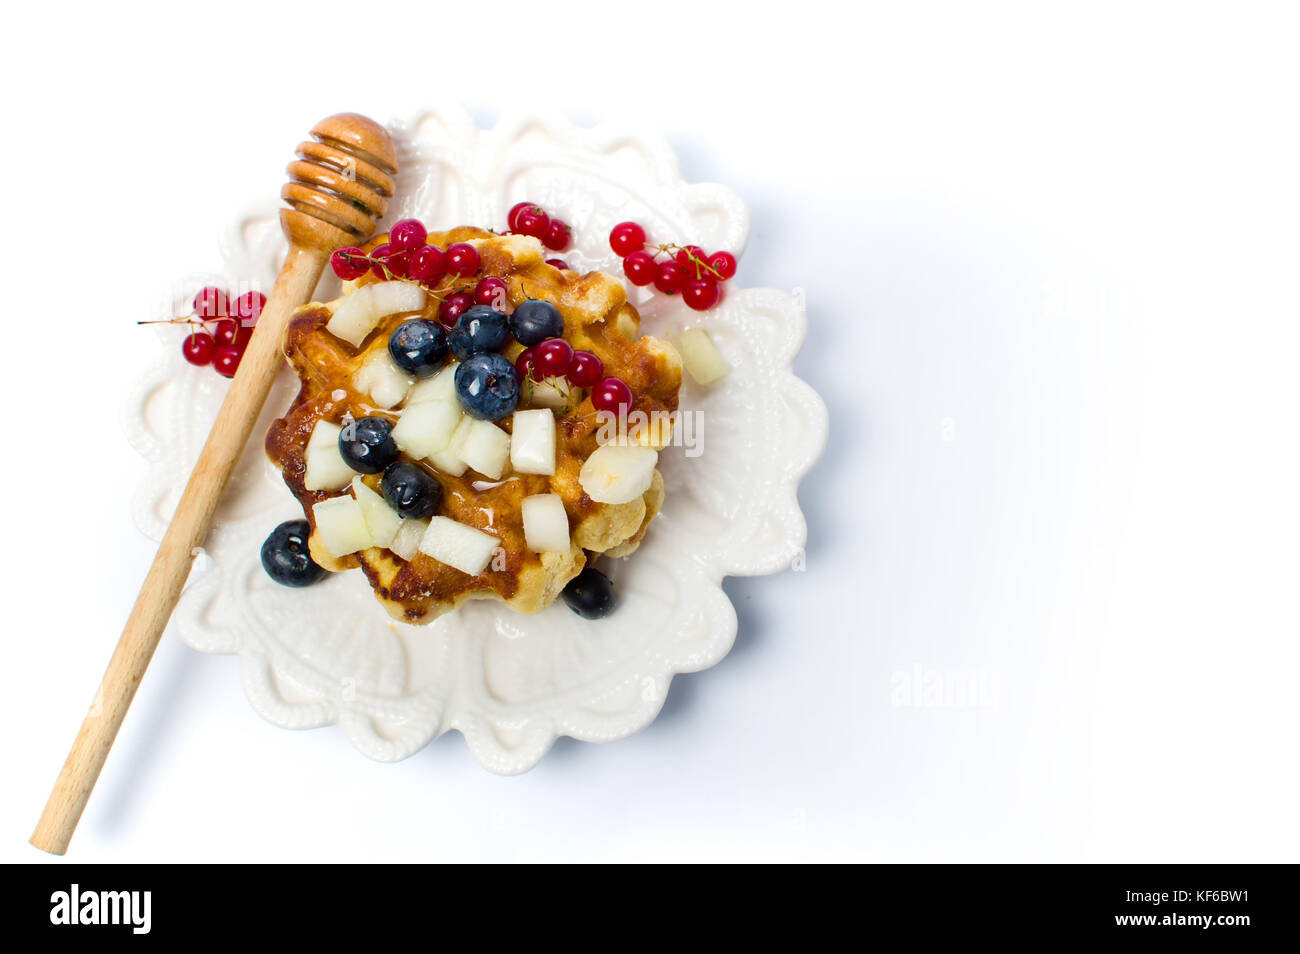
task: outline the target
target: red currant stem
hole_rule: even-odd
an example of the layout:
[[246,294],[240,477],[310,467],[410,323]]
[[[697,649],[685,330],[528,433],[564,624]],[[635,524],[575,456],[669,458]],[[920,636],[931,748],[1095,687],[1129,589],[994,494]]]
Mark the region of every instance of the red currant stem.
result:
[[[340,259],[355,265],[361,262],[365,262],[368,267],[376,263],[373,258],[367,255],[358,256],[339,250],[338,254]],[[388,256],[383,256],[386,260]]]
[[398,249],[387,253],[377,255],[373,253],[366,255],[358,256],[348,253],[344,253],[339,257],[355,265],[364,262],[368,268],[380,265],[389,279],[399,278],[388,268],[388,263],[395,255],[406,254],[403,250]]
[[[461,285],[458,289],[458,282],[464,281],[453,275],[449,284],[442,288],[441,283],[431,286],[423,282],[418,283],[425,289],[429,296],[440,303],[444,302],[451,295],[470,288],[469,284]],[[391,279],[395,277],[384,264],[385,272]],[[372,264],[382,264],[384,263],[366,258]],[[377,256],[376,259],[382,258],[385,262],[390,256]],[[407,278],[402,280],[411,281]]]
[[165,319],[142,321],[135,322],[138,326],[164,323],[165,324],[186,324],[192,326],[196,325],[206,331],[209,320],[216,321],[229,319],[220,318],[210,319],[199,319],[196,313],[186,316],[181,316]]
[[464,280],[453,276],[444,288],[440,285],[432,286],[422,285],[430,296],[441,304],[454,294],[468,291],[474,286],[470,284],[464,284]]
[[[699,269],[707,271],[718,281],[724,281],[719,271],[715,268],[708,264],[707,260],[701,258],[689,252],[688,257],[691,263],[696,269],[695,278],[700,278]],[[685,251],[687,247],[669,243],[663,243],[655,247],[654,256],[664,254],[675,256],[675,252]]]

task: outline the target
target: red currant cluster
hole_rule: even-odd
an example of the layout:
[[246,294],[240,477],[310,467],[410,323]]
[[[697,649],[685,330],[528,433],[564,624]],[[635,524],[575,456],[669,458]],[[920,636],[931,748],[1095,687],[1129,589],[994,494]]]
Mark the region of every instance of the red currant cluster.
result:
[[266,297],[259,292],[253,291],[243,294],[231,302],[226,291],[213,285],[200,289],[193,301],[193,314],[177,319],[172,319],[170,323],[183,323],[195,328],[182,342],[182,352],[186,361],[197,366],[212,365],[217,372],[228,378],[234,376],[253,332],[253,328],[266,302]]
[[416,219],[406,219],[395,223],[388,235],[388,241],[376,247],[368,254],[358,247],[343,247],[332,253],[330,261],[336,276],[345,281],[356,280],[370,270],[381,280],[397,278],[411,280],[432,286],[448,275],[458,278],[470,278],[480,269],[480,258],[476,248],[466,243],[453,243],[444,250],[427,243],[427,229]]
[[478,282],[472,290],[452,293],[441,302],[438,313],[440,321],[449,327],[453,326],[462,313],[474,305],[486,305],[503,311],[506,303],[507,285],[503,279],[496,277],[485,277]]
[[444,250],[427,243],[427,229],[416,219],[405,219],[394,224],[388,233],[388,241],[376,247],[368,254],[358,247],[343,247],[332,253],[330,263],[336,275],[343,281],[357,280],[370,271],[380,280],[407,279],[429,287],[434,297],[440,301],[439,316],[444,325],[453,325],[462,312],[475,304],[486,304],[500,307],[504,302],[506,283],[498,278],[484,278],[470,291],[454,290],[457,284],[476,275],[482,267],[478,249],[467,243],[453,243]]
[[681,294],[683,302],[693,309],[701,311],[711,308],[721,300],[721,284],[735,275],[737,258],[731,252],[719,251],[709,254],[697,245],[681,246],[669,243],[646,248],[646,233],[642,225],[627,220],[618,224],[611,230],[609,241],[612,249],[623,261],[623,272],[634,285],[643,286],[653,284],[663,294]]
[[[370,270],[379,280],[408,279],[427,286],[440,302],[439,317],[446,326],[454,325],[461,313],[477,303],[501,309],[505,306],[506,282],[498,277],[484,277],[471,289],[454,287],[461,281],[475,276],[481,270],[481,260],[476,247],[467,243],[453,243],[444,250],[427,243],[427,229],[416,219],[406,219],[395,223],[389,231],[388,240],[368,253],[357,247],[340,248],[331,255],[330,263],[336,275],[343,281],[357,280]],[[545,236],[542,240],[550,248],[559,250],[567,246],[571,229],[564,222],[549,217],[538,206],[521,202],[511,212],[512,229],[518,224],[520,234],[535,234],[540,228]],[[568,268],[561,259],[550,259],[547,263],[560,268]],[[439,287],[444,279],[450,279],[446,287]],[[523,226],[533,231],[524,232]]]
[[619,377],[604,377],[602,362],[598,356],[588,351],[575,351],[569,343],[561,338],[548,338],[520,353],[516,361],[516,369],[522,381],[562,377],[575,387],[591,389],[591,400],[596,410],[623,415],[632,407],[633,398],[630,387]]
[[[568,224],[556,217],[550,215],[537,204],[530,202],[520,202],[513,206],[508,213],[507,222],[509,232],[531,236],[539,239],[545,247],[553,251],[563,251],[568,247],[572,230]],[[547,264],[562,269],[568,269],[567,265],[562,258],[547,259]]]

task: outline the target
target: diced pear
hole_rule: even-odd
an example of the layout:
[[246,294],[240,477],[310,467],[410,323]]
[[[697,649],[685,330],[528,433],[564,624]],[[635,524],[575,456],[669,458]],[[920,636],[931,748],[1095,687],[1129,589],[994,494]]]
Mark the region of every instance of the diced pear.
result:
[[541,381],[530,381],[526,388],[529,403],[537,407],[546,408],[562,413],[567,410],[570,402],[570,397],[549,382],[556,380],[552,378]]
[[556,429],[554,414],[547,408],[514,411],[510,441],[510,458],[513,469],[520,473],[544,475],[554,475],[556,463]]
[[683,331],[679,339],[679,348],[685,369],[698,384],[706,386],[726,376],[731,369],[706,331],[700,327]]
[[414,381],[394,363],[386,348],[381,348],[368,357],[354,376],[353,383],[359,391],[369,396],[374,406],[383,409],[393,408],[405,398]]
[[325,326],[330,333],[358,347],[383,318],[395,314],[419,311],[425,306],[426,294],[421,285],[399,281],[385,281],[362,286],[346,297],[333,314]]
[[561,498],[558,494],[547,493],[524,497],[521,504],[522,519],[526,544],[534,552],[556,551],[567,552],[571,547],[568,518]]
[[442,401],[429,401],[404,409],[392,432],[392,437],[401,450],[415,458],[426,457],[446,447],[460,420],[462,413],[458,406]]
[[313,509],[316,531],[320,541],[331,555],[338,558],[372,546],[373,542],[361,507],[356,498],[348,494],[318,502]]
[[488,564],[499,542],[498,538],[472,527],[457,522],[444,516],[435,516],[429,520],[429,526],[419,546],[420,551],[443,563],[472,576],[479,575]]
[[374,309],[381,318],[396,314],[423,310],[426,299],[425,289],[417,283],[402,281],[384,281],[365,286],[371,290],[374,300]]
[[379,547],[389,547],[398,531],[402,522],[401,516],[391,507],[383,496],[369,488],[358,475],[352,482],[352,489],[363,514],[373,545]]
[[420,543],[429,526],[429,520],[408,518],[400,521],[401,525],[388,547],[405,561],[412,561],[419,550]]
[[428,379],[418,381],[411,389],[407,397],[407,405],[410,406],[435,400],[440,400],[452,403],[458,403],[455,387],[455,372],[458,362],[452,361]]
[[656,450],[641,446],[609,444],[597,448],[582,466],[579,475],[579,483],[584,491],[591,499],[600,503],[613,504],[627,503],[641,496],[650,487],[658,457]]
[[321,419],[315,426],[306,448],[304,485],[307,490],[341,490],[349,484],[356,472],[346,463],[339,452],[338,441],[341,426]]
[[326,324],[326,329],[331,333],[357,347],[377,324],[378,318],[374,313],[372,300],[368,290],[369,286],[363,286],[347,296],[335,310]]
[[443,449],[431,455],[427,459],[437,470],[451,476],[462,476],[469,466],[461,455],[476,419],[462,413],[462,417],[447,446]]
[[502,476],[509,454],[510,438],[505,431],[490,421],[473,419],[460,452],[460,456],[470,468],[490,479],[496,480]]

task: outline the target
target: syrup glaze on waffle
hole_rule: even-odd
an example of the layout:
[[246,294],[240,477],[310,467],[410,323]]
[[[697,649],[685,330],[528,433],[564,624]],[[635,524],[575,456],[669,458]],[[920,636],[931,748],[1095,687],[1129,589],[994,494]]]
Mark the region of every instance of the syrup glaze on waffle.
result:
[[[601,422],[586,395],[557,419],[555,475],[506,474],[497,482],[468,470],[459,478],[436,470],[426,461],[419,462],[442,484],[443,498],[438,513],[498,537],[500,550],[483,573],[473,577],[420,552],[408,562],[386,548],[373,547],[335,560],[312,534],[312,558],[332,571],[360,566],[382,604],[393,616],[408,622],[427,622],[473,598],[499,598],[518,612],[535,613],[551,603],[586,563],[588,552],[624,556],[636,549],[663,501],[665,484],[657,470],[645,495],[622,505],[593,502],[578,483],[579,470],[596,447]],[[565,338],[575,349],[591,351],[601,359],[606,374],[621,377],[631,389],[638,412],[675,412],[681,379],[681,359],[667,342],[639,334],[639,317],[618,282],[596,271],[584,275],[546,265],[544,249],[536,239],[465,227],[428,235],[427,241],[442,248],[459,241],[475,245],[482,263],[479,274],[469,279],[444,278],[430,293],[422,316],[436,321],[439,300],[457,291],[470,291],[481,276],[497,276],[507,282],[507,311],[531,297],[549,300],[565,319]],[[349,492],[310,491],[304,486],[306,446],[318,420],[341,423],[345,417],[380,416],[396,421],[402,408],[379,409],[354,385],[354,374],[369,357],[386,348],[390,333],[413,314],[389,316],[356,348],[327,332],[325,325],[342,300],[307,304],[291,320],[285,343],[286,356],[300,377],[301,389],[291,407],[268,431],[265,448],[315,527],[311,508],[324,499]],[[525,545],[520,504],[525,495],[558,493],[569,517],[572,545],[568,553],[535,553]],[[512,340],[503,353],[513,360],[523,348]],[[368,273],[347,289],[380,280]],[[378,492],[380,474],[362,478]],[[526,386],[520,409],[533,406]],[[388,240],[379,235],[367,247],[367,251]],[[509,432],[510,417],[496,423]],[[660,447],[669,434],[657,434]]]

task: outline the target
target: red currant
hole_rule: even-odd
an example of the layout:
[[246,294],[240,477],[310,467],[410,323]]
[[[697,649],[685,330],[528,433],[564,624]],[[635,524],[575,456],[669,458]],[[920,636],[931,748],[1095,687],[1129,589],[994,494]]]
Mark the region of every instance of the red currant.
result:
[[658,266],[653,257],[649,252],[643,250],[631,253],[623,259],[623,270],[628,279],[636,286],[645,286],[654,281],[658,273]]
[[571,228],[561,220],[552,217],[545,232],[541,237],[543,244],[548,248],[555,251],[563,251],[569,244]]
[[212,336],[217,347],[228,347],[234,345],[239,331],[239,324],[234,319],[223,319],[215,323]]
[[563,338],[550,338],[535,346],[532,362],[538,374],[543,377],[562,376],[569,370],[574,354],[572,347]]
[[546,259],[546,264],[561,270],[569,270],[569,267],[565,261],[565,260],[557,258]]
[[395,278],[404,278],[409,276],[409,265],[412,253],[405,251],[398,251],[391,254],[388,261],[388,268]]
[[609,241],[612,249],[619,257],[624,257],[645,247],[646,233],[642,226],[634,222],[627,221],[615,225],[611,231]]
[[389,277],[404,278],[408,275],[410,261],[412,256],[410,252],[396,249],[389,243],[384,243],[372,250],[371,257],[374,261],[373,272],[383,280]]
[[472,296],[464,292],[458,292],[451,295],[439,305],[439,318],[442,323],[448,326],[454,325],[461,314],[474,304]]
[[370,263],[365,253],[359,247],[344,247],[334,251],[331,256],[330,263],[337,277],[342,280],[349,281],[360,278],[370,267]]
[[193,308],[198,317],[206,319],[226,316],[228,301],[226,292],[220,288],[210,286],[200,289],[193,301]]
[[698,246],[690,245],[682,248],[676,253],[675,260],[689,278],[697,278],[701,277],[702,270],[701,266],[706,260],[705,252]]
[[259,292],[252,291],[246,293],[235,300],[231,307],[231,316],[240,320],[243,325],[250,326],[256,323],[266,303],[266,296]]
[[228,378],[234,377],[243,356],[243,351],[238,348],[231,346],[216,349],[212,359],[212,363],[215,370],[222,375]]
[[737,259],[732,253],[725,251],[718,251],[708,258],[708,264],[716,273],[717,279],[721,281],[731,279],[737,270]]
[[476,248],[466,243],[456,243],[449,246],[444,253],[448,270],[459,277],[469,277],[477,273],[480,267],[480,257]]
[[527,379],[532,367],[535,352],[533,348],[525,348],[516,359],[515,365],[518,375],[521,380]]
[[533,205],[520,211],[515,218],[515,231],[541,239],[545,236],[550,226],[550,218],[540,207]]
[[182,343],[182,352],[186,361],[193,365],[200,366],[208,364],[212,359],[215,348],[214,340],[210,335],[204,332],[196,332],[187,336]]
[[633,398],[631,390],[625,382],[616,377],[606,377],[593,389],[590,396],[594,408],[598,411],[603,411],[621,415],[627,412],[631,407]]
[[691,279],[684,284],[682,292],[682,297],[685,304],[694,310],[701,311],[711,308],[719,299],[719,290],[718,283],[710,277]]
[[590,352],[584,351],[575,351],[573,355],[567,375],[571,383],[578,387],[589,388],[595,385],[601,380],[603,373],[603,364],[598,356]]
[[516,232],[519,231],[518,224],[518,214],[526,209],[528,209],[536,207],[535,203],[524,201],[515,204],[509,211],[507,218],[507,225],[510,231]]
[[476,304],[490,306],[499,310],[503,310],[506,304],[508,287],[505,281],[496,277],[488,277],[480,280],[474,290],[473,297]]
[[421,222],[415,219],[405,219],[394,224],[389,232],[389,243],[398,251],[408,251],[413,252],[425,244],[427,236],[427,231]]
[[412,253],[408,269],[408,276],[418,282],[431,284],[437,282],[446,272],[446,266],[444,253],[434,245],[425,245]]
[[673,260],[668,260],[658,265],[658,272],[654,280],[655,287],[660,291],[666,294],[672,294],[681,290],[686,278],[684,270]]

